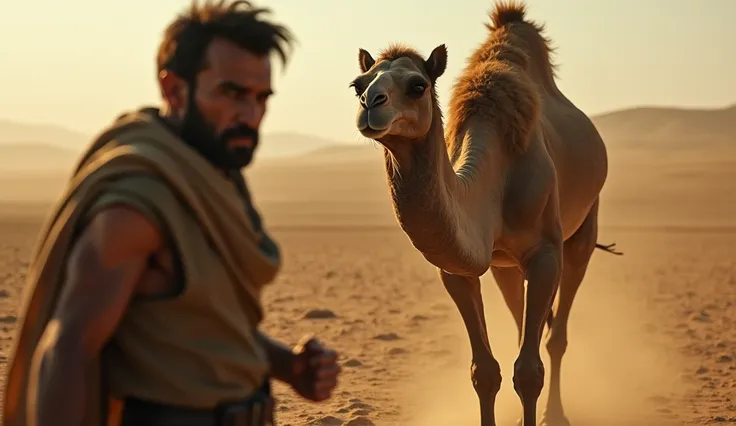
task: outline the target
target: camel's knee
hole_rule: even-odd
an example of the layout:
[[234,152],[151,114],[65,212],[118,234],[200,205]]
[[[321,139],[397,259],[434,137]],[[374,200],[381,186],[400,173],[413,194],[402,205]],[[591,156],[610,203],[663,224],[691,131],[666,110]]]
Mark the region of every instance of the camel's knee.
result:
[[545,372],[543,363],[539,354],[531,355],[521,354],[514,364],[514,389],[523,401],[527,401],[536,400],[540,395],[544,385],[544,380]]
[[546,341],[546,348],[551,359],[559,359],[563,357],[566,351],[568,343],[567,338],[567,330],[562,327],[553,325]]
[[502,379],[500,365],[495,359],[490,358],[483,360],[473,360],[471,366],[471,378],[473,386],[479,396],[495,395],[500,391]]

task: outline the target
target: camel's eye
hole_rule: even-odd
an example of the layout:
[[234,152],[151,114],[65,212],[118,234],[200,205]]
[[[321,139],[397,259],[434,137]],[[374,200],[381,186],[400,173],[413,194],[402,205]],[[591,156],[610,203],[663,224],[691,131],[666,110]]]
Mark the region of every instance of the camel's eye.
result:
[[417,98],[421,98],[424,94],[428,86],[428,84],[423,80],[416,79],[418,80],[411,81],[408,87],[407,93],[410,97]]
[[355,92],[355,96],[358,97],[363,93],[364,89],[360,86],[359,86],[357,82],[352,82],[349,86],[353,88]]

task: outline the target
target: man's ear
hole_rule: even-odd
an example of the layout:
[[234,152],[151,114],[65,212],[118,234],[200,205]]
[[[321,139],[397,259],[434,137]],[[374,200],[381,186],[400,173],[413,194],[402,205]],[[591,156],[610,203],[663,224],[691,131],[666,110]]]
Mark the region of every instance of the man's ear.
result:
[[186,109],[189,95],[189,85],[179,76],[169,71],[164,70],[159,73],[158,79],[160,87],[161,95],[166,102],[173,111],[181,111]]
[[430,78],[434,81],[440,77],[445,72],[447,64],[447,51],[446,46],[443,44],[436,47],[425,61],[425,68]]

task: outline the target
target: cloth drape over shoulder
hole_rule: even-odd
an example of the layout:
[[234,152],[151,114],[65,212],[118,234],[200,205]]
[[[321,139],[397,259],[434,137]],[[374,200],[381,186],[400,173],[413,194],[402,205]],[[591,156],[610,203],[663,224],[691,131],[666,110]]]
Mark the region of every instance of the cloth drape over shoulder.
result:
[[[263,229],[258,215],[252,207],[246,215],[243,200],[243,189],[186,145],[157,118],[155,110],[147,108],[124,115],[94,141],[82,157],[70,178],[67,188],[45,223],[30,262],[13,348],[7,372],[3,411],[3,424],[7,426],[26,426],[29,395],[35,395],[35,383],[28,381],[38,367],[34,352],[54,312],[64,281],[66,261],[85,211],[103,194],[111,182],[122,177],[144,174],[153,175],[168,186],[191,211],[220,258],[233,283],[238,283],[237,293],[251,324],[257,324],[264,318],[260,292],[263,286],[274,279],[280,268],[279,250]],[[102,425],[104,391],[100,387],[99,359],[87,374],[87,410],[84,426]]]

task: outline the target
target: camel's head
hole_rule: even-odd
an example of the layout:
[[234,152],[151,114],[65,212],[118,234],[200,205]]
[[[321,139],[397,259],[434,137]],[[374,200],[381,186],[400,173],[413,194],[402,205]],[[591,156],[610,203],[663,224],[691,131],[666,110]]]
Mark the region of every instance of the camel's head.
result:
[[359,49],[359,63],[361,74],[350,84],[359,100],[357,119],[357,126],[362,135],[382,143],[389,138],[398,138],[408,140],[417,140],[423,138],[429,132],[433,117],[433,108],[436,102],[434,84],[446,69],[447,51],[444,45],[437,46],[426,59],[410,48],[395,45],[388,48],[376,60],[364,49]]

